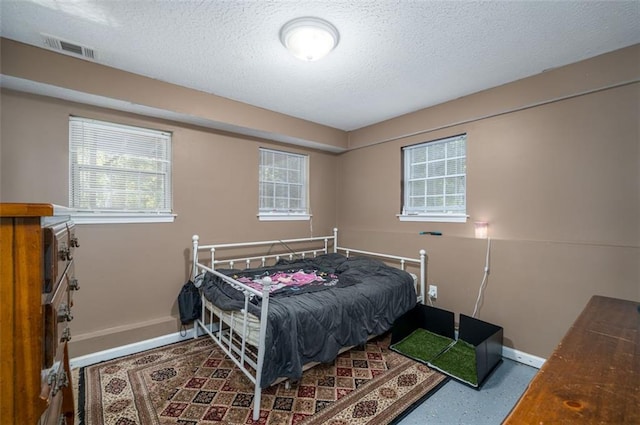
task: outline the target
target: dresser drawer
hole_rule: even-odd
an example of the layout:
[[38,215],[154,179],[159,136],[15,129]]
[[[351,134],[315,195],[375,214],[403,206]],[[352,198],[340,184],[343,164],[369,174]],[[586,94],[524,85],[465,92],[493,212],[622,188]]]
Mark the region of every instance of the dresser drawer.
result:
[[64,348],[64,344],[71,339],[71,331],[68,325],[73,318],[71,310],[72,302],[69,284],[72,278],[68,272],[73,270],[73,264],[70,264],[66,272],[62,277],[54,292],[45,298],[44,313],[44,369],[49,368],[60,358]]
[[55,425],[66,424],[62,410],[63,401],[64,393],[59,388],[55,393],[49,400],[49,405],[47,409],[42,416],[39,425]]
[[68,402],[67,398],[72,397],[71,388],[71,376],[68,375],[68,370],[65,366],[68,362],[66,351],[62,349],[59,357],[50,368],[43,370],[42,383],[41,398],[47,402],[47,408],[39,421],[39,425],[57,425],[71,423],[67,418],[63,412],[63,407]]
[[50,293],[56,290],[56,286],[60,281],[62,275],[73,258],[75,248],[79,246],[78,241],[75,235],[75,226],[69,222],[65,222],[48,226],[43,228],[44,242],[44,270],[43,293]]

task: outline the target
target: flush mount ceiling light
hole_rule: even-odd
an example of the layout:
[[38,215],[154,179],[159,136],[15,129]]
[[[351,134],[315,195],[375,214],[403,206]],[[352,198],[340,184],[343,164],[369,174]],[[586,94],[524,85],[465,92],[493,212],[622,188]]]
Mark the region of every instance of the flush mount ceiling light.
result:
[[296,57],[302,60],[309,61],[315,61],[327,55],[338,44],[339,38],[339,34],[336,28],[328,22],[322,19],[313,17],[304,17],[292,20],[285,24],[280,31],[280,38],[283,45]]

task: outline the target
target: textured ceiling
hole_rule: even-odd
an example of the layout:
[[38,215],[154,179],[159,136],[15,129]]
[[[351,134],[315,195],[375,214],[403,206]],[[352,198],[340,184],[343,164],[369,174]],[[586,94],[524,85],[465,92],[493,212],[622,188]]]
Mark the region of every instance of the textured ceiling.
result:
[[[344,130],[351,130],[453,99],[640,42],[640,1],[330,1],[310,1],[122,0],[0,0],[0,34],[4,37],[44,48],[41,32],[93,48],[98,63],[221,96]],[[304,62],[294,58],[280,44],[279,31],[284,23],[299,16],[317,16],[332,22],[340,31],[340,44],[325,58],[316,62]]]

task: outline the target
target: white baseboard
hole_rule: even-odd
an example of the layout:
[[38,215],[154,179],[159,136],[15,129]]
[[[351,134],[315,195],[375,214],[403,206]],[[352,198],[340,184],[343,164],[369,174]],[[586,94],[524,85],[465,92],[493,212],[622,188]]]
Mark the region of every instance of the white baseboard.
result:
[[[81,356],[70,359],[70,368],[73,369],[87,366],[93,364],[110,360],[120,357],[137,353],[193,338],[194,327],[190,327],[184,336],[179,332],[174,333],[138,342],[117,347],[110,349]],[[217,329],[217,324],[213,327]]]
[[[70,359],[70,368],[74,369],[132,354],[193,338],[194,327],[187,330],[186,335],[183,336],[178,332],[110,349]],[[507,347],[503,347],[502,353],[503,357],[538,369],[544,364],[545,359]],[[217,328],[217,325],[213,327]]]
[[516,350],[512,348],[503,346],[502,353],[503,357],[517,362],[540,369],[544,363],[546,359],[539,357],[535,356],[527,353]]
[[[527,353],[516,350],[512,348],[503,346],[502,353],[503,357],[535,368],[540,369],[544,363],[546,359],[539,357],[535,356]],[[458,329],[455,329],[454,333],[456,341],[458,338]]]

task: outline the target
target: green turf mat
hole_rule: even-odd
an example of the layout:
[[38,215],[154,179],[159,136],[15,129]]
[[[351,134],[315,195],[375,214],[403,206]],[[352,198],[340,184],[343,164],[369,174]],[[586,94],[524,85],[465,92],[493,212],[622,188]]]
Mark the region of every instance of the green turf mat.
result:
[[478,387],[478,380],[476,364],[476,352],[474,346],[462,340],[455,341],[449,338],[433,333],[419,327],[412,333],[401,341],[391,346],[390,348],[406,356],[422,362],[472,386]]
[[418,328],[411,334],[398,343],[392,345],[390,348],[408,357],[428,363],[450,346],[454,340],[431,332],[421,328]]
[[476,366],[476,354],[474,346],[462,340],[457,340],[456,343],[445,352],[430,362],[430,365],[452,376],[468,383],[473,386],[478,387],[478,380]]

